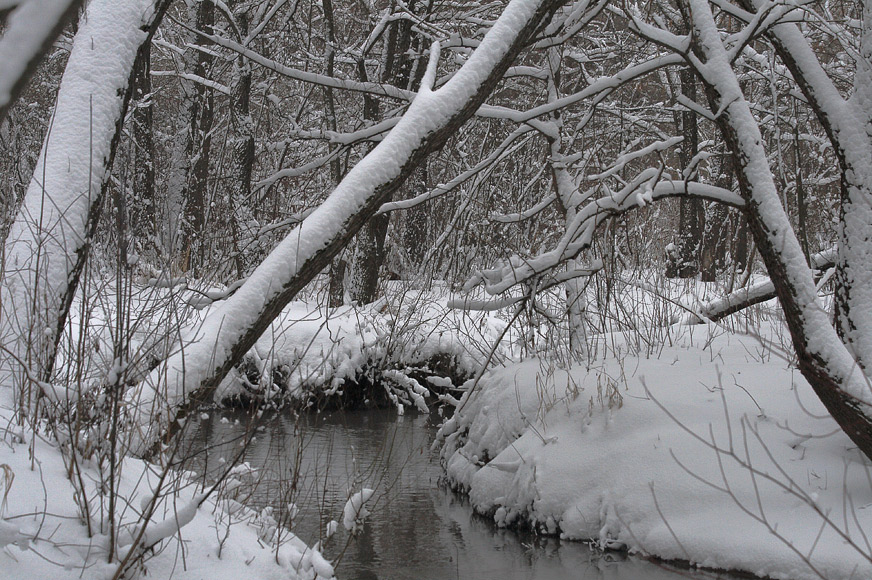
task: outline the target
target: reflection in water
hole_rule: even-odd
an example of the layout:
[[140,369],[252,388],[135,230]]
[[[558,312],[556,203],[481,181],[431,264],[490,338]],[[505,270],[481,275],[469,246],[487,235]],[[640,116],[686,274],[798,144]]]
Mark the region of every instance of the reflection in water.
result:
[[675,580],[680,577],[705,578],[729,578],[709,573],[672,572],[649,562],[619,554],[598,555],[583,544],[499,529],[488,520],[474,515],[465,499],[437,485],[441,473],[437,455],[429,450],[439,417],[413,413],[399,417],[394,409],[295,415],[288,413],[266,416],[252,423],[244,412],[220,411],[200,420],[187,441],[195,449],[209,449],[208,453],[199,455],[194,469],[202,473],[214,473],[240,451],[240,437],[253,428],[257,434],[242,458],[259,471],[252,477],[258,484],[239,499],[254,508],[271,508],[276,519],[283,522],[310,545],[322,539],[328,522],[340,519],[348,495],[366,486],[377,491],[367,506],[372,513],[358,535],[352,537],[341,527],[322,550],[330,560],[340,559],[335,571],[341,580],[415,580],[482,579]]

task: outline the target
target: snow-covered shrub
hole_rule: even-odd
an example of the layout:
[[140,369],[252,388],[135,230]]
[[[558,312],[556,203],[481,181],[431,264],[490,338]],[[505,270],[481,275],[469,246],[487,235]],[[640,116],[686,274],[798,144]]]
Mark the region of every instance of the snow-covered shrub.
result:
[[493,316],[472,315],[446,308],[446,297],[436,293],[395,287],[389,289],[384,298],[366,306],[329,309],[313,303],[297,302],[291,303],[220,386],[215,395],[216,401],[223,402],[258,400],[272,403],[364,405],[386,403],[398,406],[413,405],[423,410],[427,390],[443,391],[451,385],[458,385],[474,374],[486,360],[486,340],[497,335],[504,324]]

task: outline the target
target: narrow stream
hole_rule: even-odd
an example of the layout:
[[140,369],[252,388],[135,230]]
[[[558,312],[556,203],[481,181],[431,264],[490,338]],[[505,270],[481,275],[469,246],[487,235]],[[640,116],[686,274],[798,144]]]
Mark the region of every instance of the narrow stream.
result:
[[[733,575],[669,570],[660,565],[622,554],[598,554],[584,544],[500,529],[488,520],[475,514],[465,499],[437,484],[441,473],[437,454],[429,451],[440,417],[410,412],[400,417],[394,409],[346,412],[266,415],[252,425],[244,412],[218,411],[202,416],[188,440],[194,449],[208,449],[194,469],[207,473],[220,469],[222,458],[230,459],[240,451],[239,440],[248,429],[256,429],[257,434],[243,457],[256,471],[257,487],[243,502],[258,509],[268,506],[310,546],[320,539],[331,519],[340,522],[339,530],[326,544],[322,552],[331,560],[340,559],[335,571],[339,580],[417,580],[484,579],[675,580],[679,578],[733,579]],[[355,493],[365,486],[377,491],[367,506],[372,512],[358,534],[352,536],[341,526],[342,511],[350,490]],[[300,508],[290,520],[289,516],[291,502]]]

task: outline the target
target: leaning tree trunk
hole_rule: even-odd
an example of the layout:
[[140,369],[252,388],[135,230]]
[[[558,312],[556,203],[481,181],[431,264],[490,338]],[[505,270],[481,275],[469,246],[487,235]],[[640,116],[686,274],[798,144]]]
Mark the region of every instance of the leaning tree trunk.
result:
[[[872,50],[872,3],[864,2],[862,11],[861,56],[857,60],[853,94],[849,100],[845,100],[820,63],[808,42],[794,23],[782,23],[771,27],[767,33],[780,58],[788,69],[826,132],[840,163],[841,175],[841,192],[839,250],[835,276],[835,306],[834,321],[839,335],[856,361],[867,375],[872,378],[872,260],[872,238],[868,235],[872,224],[872,141],[868,128],[872,123],[872,66],[867,57]],[[744,8],[751,10],[763,4],[763,0],[743,0]]]
[[721,111],[716,122],[735,156],[736,170],[750,229],[778,296],[799,362],[800,371],[838,424],[865,455],[872,458],[872,394],[867,380],[854,357],[841,341],[818,298],[813,276],[779,197],[774,178],[762,145],[764,141],[748,104],[743,95],[720,36],[707,0],[687,0],[693,22],[693,49],[700,62],[698,70],[705,83],[712,110]]
[[[1,24],[4,33],[0,39],[0,60],[3,64],[4,73],[0,78],[0,121],[3,121],[11,106],[15,103],[44,56],[53,47],[55,39],[61,34],[69,21],[75,18],[84,0],[31,0],[18,6],[13,3],[8,13],[4,9]],[[31,24],[37,17],[43,26],[35,27]]]
[[129,392],[128,399],[130,420],[135,431],[132,452],[145,453],[170,430],[185,413],[207,399],[233,365],[238,362],[293,297],[315,276],[322,271],[349,240],[430,154],[443,146],[479,108],[520,52],[561,5],[564,0],[512,0],[462,67],[436,92],[431,89],[435,80],[438,50],[433,51],[420,91],[394,129],[363,159],[352,168],[331,195],[278,245],[235,293],[207,316],[203,323],[184,338],[183,345],[145,380]]
[[[82,271],[87,259],[109,182],[109,173],[132,90],[132,72],[137,55],[147,46],[169,4],[169,0],[92,0],[82,20],[59,88],[52,129],[47,135],[22,206],[6,238],[2,286],[3,290],[0,332],[6,352],[2,358],[4,371],[12,373],[21,388],[24,375],[44,381],[50,381],[57,348]],[[18,404],[21,410],[30,402],[19,399]]]

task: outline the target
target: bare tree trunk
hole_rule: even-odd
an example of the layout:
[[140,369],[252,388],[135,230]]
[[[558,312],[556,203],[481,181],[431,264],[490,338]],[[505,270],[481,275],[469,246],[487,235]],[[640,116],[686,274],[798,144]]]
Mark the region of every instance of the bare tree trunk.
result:
[[[372,217],[357,236],[352,281],[352,297],[359,305],[374,302],[377,294],[380,271],[386,257],[385,242],[391,218],[388,214],[380,214]],[[408,54],[413,42],[413,29],[411,21],[404,19],[392,23],[386,43],[382,82],[391,83],[398,87],[416,89],[411,74],[414,61]],[[373,120],[378,117],[378,102],[374,100],[369,113]],[[408,2],[408,10],[415,11],[415,0]],[[360,74],[365,75],[365,69],[359,67]],[[365,110],[365,118],[370,118]]]
[[146,43],[141,50],[134,65],[133,80],[135,106],[132,117],[132,129],[134,154],[132,188],[133,198],[128,205],[130,222],[137,224],[138,235],[148,240],[152,239],[156,230],[155,185],[155,152],[153,136],[153,108],[151,102],[152,87],[151,82],[151,54],[150,43]]
[[[680,209],[678,238],[673,251],[669,255],[666,273],[667,277],[693,278],[698,274],[700,268],[699,257],[705,216],[703,202],[697,198],[686,197],[679,199]],[[696,113],[685,109],[680,115],[681,132],[683,139],[679,152],[679,160],[687,181],[692,181],[697,169],[691,167],[692,162],[698,151],[699,140]],[[691,100],[696,100],[696,79],[692,69],[685,67],[680,70],[680,93]]]
[[[423,261],[428,249],[427,245],[429,225],[429,205],[422,205],[404,213],[403,232],[403,240],[404,252],[407,262],[404,266],[403,276],[407,279],[411,276],[420,273]],[[414,197],[429,190],[427,165],[426,160],[416,171],[414,175],[408,182],[409,197]]]
[[[345,301],[345,279],[347,268],[347,263],[341,254],[331,262],[328,274],[329,283],[328,296],[328,308],[334,308],[342,306]],[[323,0],[322,5],[326,25],[327,43],[325,51],[326,67],[326,75],[333,78],[335,71],[335,64],[336,42],[334,12],[332,0]],[[326,120],[328,129],[335,132],[338,128],[333,91],[331,87],[324,87],[324,93],[326,105]],[[341,160],[337,155],[330,162],[330,175],[334,187],[339,184],[343,176]],[[365,112],[364,118],[369,119]],[[369,99],[368,95],[365,99]]]
[[[700,257],[700,277],[703,282],[715,282],[718,273],[726,267],[726,255],[729,227],[729,209],[722,204],[709,204],[702,237]],[[724,153],[720,162],[719,172],[715,180],[715,186],[725,189],[731,190],[733,186],[733,171],[730,153]]]
[[[230,213],[228,217],[232,232],[235,260],[236,275],[240,278],[244,276],[245,268],[239,246],[239,221],[248,215],[251,192],[251,185],[255,155],[254,123],[250,111],[250,101],[252,78],[251,66],[248,59],[239,54],[234,63],[234,73],[231,91],[231,127],[233,131],[232,148],[231,186],[229,191]],[[248,32],[248,16],[246,3],[242,2],[236,7],[234,15],[241,43]]]
[[[206,247],[206,216],[208,205],[208,183],[211,147],[211,135],[214,116],[214,99],[212,89],[197,81],[189,88],[193,93],[188,100],[188,111],[190,123],[186,139],[186,156],[189,169],[182,198],[184,205],[182,262],[180,266],[183,271],[192,271],[195,275],[199,274],[204,262]],[[214,23],[214,3],[210,0],[202,0],[199,5],[195,21],[195,29],[209,33]],[[206,79],[210,73],[213,57],[207,52],[191,48],[191,57],[194,75]],[[211,42],[200,37],[195,42],[200,46],[208,46]]]

